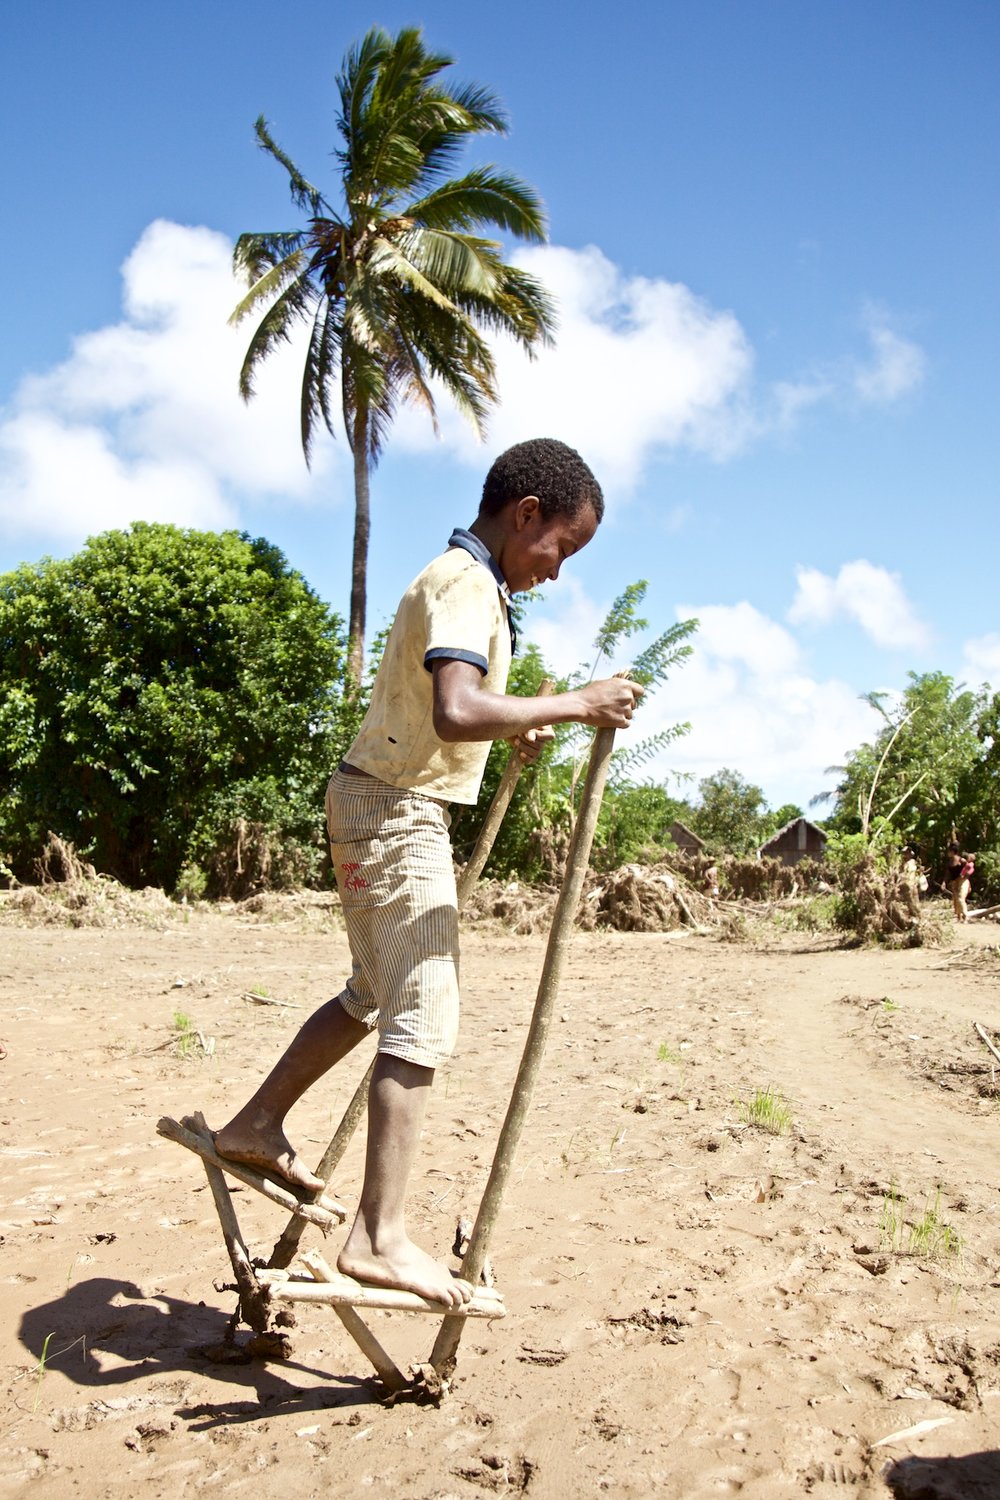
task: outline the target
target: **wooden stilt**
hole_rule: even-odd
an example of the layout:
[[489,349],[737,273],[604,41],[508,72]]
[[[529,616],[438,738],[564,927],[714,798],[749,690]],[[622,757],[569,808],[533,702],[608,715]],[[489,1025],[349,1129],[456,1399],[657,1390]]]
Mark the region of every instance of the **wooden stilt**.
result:
[[[567,860],[567,868],[554,917],[533,1014],[514,1088],[473,1233],[462,1266],[462,1277],[475,1286],[479,1280],[539,1071],[568,946],[581,895],[614,742],[614,729],[601,729],[595,733],[579,814]],[[466,1318],[446,1313],[429,1360],[441,1378],[451,1377]]]

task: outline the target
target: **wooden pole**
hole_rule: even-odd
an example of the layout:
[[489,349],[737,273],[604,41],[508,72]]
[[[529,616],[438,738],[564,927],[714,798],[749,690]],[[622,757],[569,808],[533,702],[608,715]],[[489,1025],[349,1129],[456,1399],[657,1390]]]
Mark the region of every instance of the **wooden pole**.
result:
[[[457,879],[457,903],[460,910],[471,893],[489,856],[523,769],[519,755],[512,751],[470,857]],[[374,1057],[358,1086],[337,1129],[316,1170],[325,1185],[329,1183],[366,1109],[370,1083],[376,1060]],[[305,1226],[302,1217],[293,1216],[273,1248],[268,1264],[269,1268],[287,1268],[295,1257]],[[542,679],[537,696],[550,696],[555,689],[551,679]]]
[[[495,1156],[468,1249],[463,1260],[461,1275],[476,1288],[485,1259],[539,1072],[562,973],[567,947],[578,909],[614,742],[614,729],[601,729],[595,733],[580,809],[567,860],[567,868],[553,920],[530,1027],[507,1114],[499,1138]],[[445,1315],[429,1360],[441,1378],[449,1378],[455,1367],[457,1350],[466,1321],[462,1316]]]
[[[460,873],[457,883],[458,907],[462,907],[474,888],[490,854],[511,801],[523,768],[519,755],[512,751],[470,857]],[[540,683],[537,696],[542,697],[550,696],[554,690],[554,682],[547,678]]]

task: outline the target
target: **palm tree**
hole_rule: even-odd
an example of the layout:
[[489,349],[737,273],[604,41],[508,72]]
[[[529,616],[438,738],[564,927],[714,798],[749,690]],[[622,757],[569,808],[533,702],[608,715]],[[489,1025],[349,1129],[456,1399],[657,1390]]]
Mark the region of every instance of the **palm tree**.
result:
[[505,119],[496,96],[477,86],[448,87],[437,78],[454,60],[426,50],[419,29],[404,29],[394,37],[375,27],[347,56],[338,79],[342,212],[334,208],[275,143],[263,116],[255,124],[258,145],[286,168],[293,203],[309,217],[302,229],[242,235],[235,246],[234,264],[251,288],[232,314],[234,324],[265,307],[247,349],[240,376],[241,395],[250,400],[256,368],[303,321],[311,323],[301,385],[300,424],[306,462],[319,419],[332,434],[338,382],[343,421],[354,463],[355,515],[349,631],[349,669],[355,685],[361,681],[365,635],[367,558],[370,523],[369,484],[401,397],[424,406],[437,430],[433,383],[448,392],[482,437],[488,410],[498,399],[494,361],[487,336],[503,332],[527,350],[551,339],[555,316],[547,294],[539,281],[504,261],[499,243],[478,233],[489,226],[536,243],[545,237],[544,209],[533,189],[494,166],[476,167],[455,178],[446,176],[469,135],[506,133]]

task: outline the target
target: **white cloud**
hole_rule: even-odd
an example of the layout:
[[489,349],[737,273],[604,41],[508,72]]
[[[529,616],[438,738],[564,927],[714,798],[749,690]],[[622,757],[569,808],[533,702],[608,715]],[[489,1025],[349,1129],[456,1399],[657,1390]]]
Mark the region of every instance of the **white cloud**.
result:
[[[496,350],[502,405],[490,420],[490,451],[498,451],[530,434],[555,434],[581,450],[609,488],[632,488],[656,452],[684,446],[721,458],[736,450],[751,430],[747,409],[754,354],[735,315],[713,309],[685,286],[660,279],[626,275],[594,246],[579,250],[547,245],[518,253],[516,262],[544,282],[558,302],[559,324],[556,346],[528,360],[516,346],[504,343]],[[442,436],[463,460],[482,465],[482,449],[457,415],[441,410]],[[421,412],[403,411],[397,423],[397,441],[421,451],[433,442],[430,426]]]
[[[697,617],[701,625],[691,640],[693,655],[648,699],[636,721],[636,739],[648,736],[679,722],[690,722],[691,732],[648,763],[643,773],[656,781],[680,772],[690,777],[683,794],[693,795],[698,780],[726,765],[763,788],[772,807],[792,800],[807,809],[811,797],[835,785],[826,768],[842,763],[846,754],[878,730],[877,716],[850,685],[838,679],[817,680],[808,674],[801,646],[789,630],[744,601],[734,605],[677,605],[677,619]],[[553,609],[546,600],[529,622],[526,632],[556,669],[564,673],[578,665],[581,642],[592,640],[611,601],[591,601],[577,580],[568,581]],[[624,664],[625,657],[601,668],[602,674]]]
[[123,318],[120,323],[77,337],[67,360],[44,375],[25,378],[0,426],[0,533],[42,535],[69,541],[141,518],[212,528],[238,522],[237,497],[306,500],[318,492],[320,477],[334,455],[321,450],[313,476],[305,468],[296,428],[300,355],[293,346],[279,354],[261,374],[259,397],[248,407],[239,398],[236,379],[249,331],[229,328],[226,321],[240,293],[230,270],[230,242],[213,231],[158,221],[148,227],[123,267]]
[[[46,373],[24,379],[0,421],[0,536],[44,535],[66,543],[137,518],[207,526],[238,523],[241,508],[259,501],[303,503],[349,499],[351,488],[346,441],[318,443],[313,474],[305,469],[298,438],[298,400],[303,349],[301,340],[281,349],[260,371],[258,394],[248,408],[237,397],[237,373],[250,328],[231,329],[226,321],[240,293],[231,273],[229,241],[210,229],[157,221],[147,228],[123,266],[123,314],[119,323],[76,337],[67,360]],[[721,460],[768,431],[793,424],[806,409],[842,394],[849,381],[866,400],[890,401],[912,387],[924,372],[922,352],[891,330],[885,312],[868,310],[875,360],[867,365],[755,390],[753,350],[735,314],[712,307],[686,286],[662,278],[628,275],[597,248],[546,246],[522,250],[517,262],[542,280],[557,299],[561,319],[556,346],[529,360],[514,345],[502,342],[497,351],[501,404],[491,420],[490,453],[533,433],[553,433],[581,448],[612,494],[635,487],[654,458],[668,450],[689,449]],[[445,397],[441,400],[441,446],[424,412],[405,408],[393,432],[393,448],[410,453],[437,452],[482,469],[485,451]],[[686,523],[683,507],[668,519],[668,530]]]
[[869,304],[863,310],[861,322],[870,347],[866,359],[846,357],[813,363],[808,372],[795,379],[776,380],[770,387],[767,413],[757,425],[762,433],[772,428],[783,430],[794,427],[808,410],[826,403],[843,404],[848,397],[870,405],[887,406],[899,400],[921,384],[926,374],[927,360],[925,353],[917,344],[899,334],[891,327],[889,314],[884,308]]
[[793,624],[825,625],[843,617],[854,620],[877,645],[897,649],[923,648],[929,641],[929,632],[908,602],[899,575],[860,558],[843,565],[834,578],[813,567],[796,568],[797,592],[786,618]]
[[1000,634],[993,632],[965,641],[963,656],[963,664],[960,676],[976,687],[985,682],[1000,690]]
[[921,383],[926,372],[926,356],[919,346],[894,331],[889,325],[887,314],[882,309],[869,306],[865,312],[865,324],[872,348],[870,362],[856,366],[854,374],[854,390],[864,401],[876,404],[888,404],[901,398]]
[[700,647],[719,661],[740,664],[762,679],[788,675],[799,667],[800,648],[789,632],[744,600],[736,605],[711,605],[700,607],[682,604],[677,606],[678,619],[697,617],[699,621],[697,640]]

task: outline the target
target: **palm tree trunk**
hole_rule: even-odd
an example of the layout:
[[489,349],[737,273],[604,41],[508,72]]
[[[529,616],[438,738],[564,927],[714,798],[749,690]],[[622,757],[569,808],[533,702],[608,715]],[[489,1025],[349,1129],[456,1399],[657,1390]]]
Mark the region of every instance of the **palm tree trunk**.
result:
[[348,651],[348,672],[355,691],[359,689],[363,676],[366,620],[367,565],[370,529],[370,476],[368,450],[368,422],[366,409],[359,407],[355,414],[352,441],[354,468],[355,520],[353,542]]

